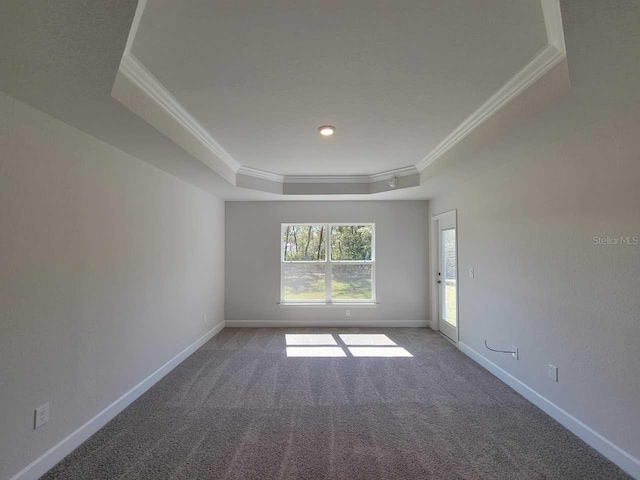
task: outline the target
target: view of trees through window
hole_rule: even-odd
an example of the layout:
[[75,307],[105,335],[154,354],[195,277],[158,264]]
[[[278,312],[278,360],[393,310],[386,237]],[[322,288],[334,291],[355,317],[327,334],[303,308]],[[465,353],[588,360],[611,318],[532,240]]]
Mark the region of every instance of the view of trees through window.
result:
[[[282,292],[284,301],[344,301],[353,300],[360,301],[373,300],[374,254],[373,225],[302,225],[291,224],[283,226],[282,250],[284,263],[282,269]],[[330,282],[326,282],[326,275],[330,275]]]
[[324,261],[326,254],[326,226],[312,225],[289,225],[285,227],[284,239],[284,257],[285,261]]
[[331,260],[372,260],[372,228],[370,225],[364,226],[350,225],[346,226],[332,226],[331,231]]

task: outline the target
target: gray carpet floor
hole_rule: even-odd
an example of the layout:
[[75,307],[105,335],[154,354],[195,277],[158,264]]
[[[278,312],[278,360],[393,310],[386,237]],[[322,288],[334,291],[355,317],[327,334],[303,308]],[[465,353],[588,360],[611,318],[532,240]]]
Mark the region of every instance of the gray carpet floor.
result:
[[[458,351],[437,333],[424,329],[234,329],[224,329],[42,478],[51,479],[397,479],[606,479],[629,478],[623,472],[559,424]],[[287,357],[286,334],[332,334],[345,358]],[[383,334],[412,355],[408,357],[356,357],[343,342],[340,334]]]

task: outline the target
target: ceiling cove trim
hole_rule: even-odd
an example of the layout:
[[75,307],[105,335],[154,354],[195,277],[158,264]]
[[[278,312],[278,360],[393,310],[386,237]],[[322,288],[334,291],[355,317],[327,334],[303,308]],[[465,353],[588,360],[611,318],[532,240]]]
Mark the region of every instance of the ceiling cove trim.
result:
[[559,0],[541,0],[542,9],[546,28],[548,45],[532,58],[529,63],[509,80],[494,94],[417,164],[416,168],[421,172],[467,136],[474,130],[512,100],[542,77],[566,57],[563,28]]
[[566,53],[565,41],[562,20],[561,10],[559,0],[541,0],[541,2],[547,35],[548,44],[555,46],[561,53]]
[[245,166],[241,166],[236,174],[249,176],[261,179],[266,180],[272,181],[280,183],[284,183],[285,176],[274,173]]
[[119,70],[123,75],[142,90],[179,124],[201,142],[233,171],[237,173],[241,166],[211,135],[165,87],[131,52],[127,52],[123,55]]
[[243,175],[285,184],[369,184],[382,181],[414,175],[419,173],[414,166],[405,167],[376,174],[369,175],[281,175],[245,166],[241,166],[237,173]]
[[295,175],[290,176],[285,176],[284,183],[289,184],[371,184],[369,175]]
[[410,166],[370,175],[289,175],[284,177],[284,183],[305,184],[317,183],[326,184],[339,184],[354,183],[369,184],[390,179],[395,177],[399,178],[419,173],[415,166]]
[[125,54],[129,53],[133,44],[136,35],[138,30],[139,26],[144,10],[146,6],[147,0],[139,0],[136,9],[133,20],[131,25],[130,30],[125,48]]
[[370,183],[389,180],[393,178],[400,178],[420,173],[415,166],[409,166],[401,168],[387,171],[375,174],[369,176]]

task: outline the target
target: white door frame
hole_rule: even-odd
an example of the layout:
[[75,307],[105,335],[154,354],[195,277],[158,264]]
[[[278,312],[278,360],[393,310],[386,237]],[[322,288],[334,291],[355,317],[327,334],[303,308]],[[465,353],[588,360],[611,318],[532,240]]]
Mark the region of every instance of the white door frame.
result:
[[[458,231],[457,222],[457,208],[443,213],[431,216],[431,237],[430,248],[431,270],[431,328],[436,331],[440,332],[440,305],[441,299],[438,281],[439,257],[439,250],[440,234],[439,225],[442,221],[455,226],[456,236],[456,275],[459,280],[459,264],[458,260],[459,254]],[[457,282],[456,306],[457,318],[456,338],[452,339],[457,345],[460,335],[460,312],[459,308],[460,288],[460,282]]]

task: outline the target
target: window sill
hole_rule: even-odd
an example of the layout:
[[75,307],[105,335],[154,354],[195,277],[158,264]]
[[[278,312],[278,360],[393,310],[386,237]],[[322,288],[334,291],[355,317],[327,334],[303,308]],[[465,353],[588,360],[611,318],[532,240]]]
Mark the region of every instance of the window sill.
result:
[[360,307],[369,308],[376,308],[378,304],[377,302],[373,302],[337,303],[302,303],[291,302],[287,303],[278,303],[279,307],[287,308],[292,307],[302,307],[306,308],[311,307],[338,308],[356,308]]

